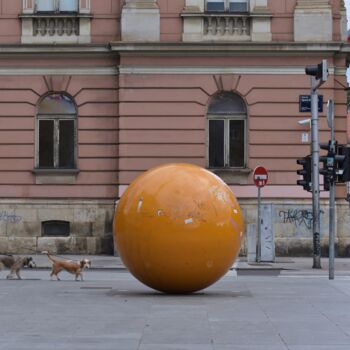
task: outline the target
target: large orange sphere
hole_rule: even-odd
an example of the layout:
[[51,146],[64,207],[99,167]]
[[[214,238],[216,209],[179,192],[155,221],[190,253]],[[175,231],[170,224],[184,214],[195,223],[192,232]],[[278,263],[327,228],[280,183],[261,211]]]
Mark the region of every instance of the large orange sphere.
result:
[[212,284],[225,274],[233,264],[239,252],[244,225],[239,205],[231,190],[222,180],[212,173],[198,166],[187,164],[168,164],[151,169],[140,176],[130,185],[120,199],[114,218],[114,236],[118,251],[122,260],[131,273],[140,281],[152,288],[168,293],[188,293],[202,289]]

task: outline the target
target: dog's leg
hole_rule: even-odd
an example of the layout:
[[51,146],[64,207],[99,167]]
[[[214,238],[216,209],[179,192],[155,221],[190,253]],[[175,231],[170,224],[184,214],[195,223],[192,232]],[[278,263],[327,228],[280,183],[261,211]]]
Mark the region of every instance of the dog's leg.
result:
[[16,273],[17,278],[20,280],[22,279],[19,272],[20,272],[21,265],[21,261],[19,259],[12,267],[10,271],[10,273],[7,277],[8,279],[13,278],[13,277]]
[[50,277],[52,281],[53,279],[53,275],[55,275],[58,282],[59,280],[60,282],[60,277],[59,279],[58,274],[59,271],[57,272],[53,270],[52,270],[50,274]]

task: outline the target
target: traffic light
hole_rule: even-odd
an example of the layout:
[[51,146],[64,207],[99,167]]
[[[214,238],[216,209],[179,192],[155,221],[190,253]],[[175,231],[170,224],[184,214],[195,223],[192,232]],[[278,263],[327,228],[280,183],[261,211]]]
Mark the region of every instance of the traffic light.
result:
[[339,145],[338,150],[338,152],[337,152],[339,156],[343,156],[344,158],[343,160],[339,162],[339,167],[338,182],[349,182],[350,180],[350,147],[347,147],[347,145]]
[[[323,168],[319,171],[324,177],[324,189],[329,191],[329,184],[332,184],[336,182],[343,182],[348,180],[343,180],[344,167],[349,161],[345,163],[346,156],[340,153],[345,153],[350,154],[344,145],[338,145],[336,141],[332,145],[330,140],[328,143],[321,143],[319,148],[327,150],[327,155],[320,157],[320,160],[323,164]],[[350,180],[350,169],[347,168],[347,176]]]
[[296,160],[297,164],[302,165],[304,169],[298,169],[296,174],[304,176],[302,180],[297,180],[297,185],[299,185],[303,186],[303,189],[310,192],[311,190],[311,165],[312,161],[311,159],[311,155],[309,155],[305,157]]
[[321,80],[322,82],[326,82],[328,77],[328,67],[327,60],[322,60],[322,62],[316,65],[312,65],[308,66],[305,68],[305,72],[307,75],[314,76],[317,80]]

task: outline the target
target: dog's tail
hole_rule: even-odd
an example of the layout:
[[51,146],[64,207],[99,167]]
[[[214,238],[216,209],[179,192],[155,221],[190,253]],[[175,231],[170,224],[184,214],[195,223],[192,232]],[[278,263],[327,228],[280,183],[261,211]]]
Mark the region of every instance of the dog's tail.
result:
[[46,254],[50,261],[51,260],[53,262],[57,261],[52,257],[48,251],[43,251],[40,253],[45,254]]

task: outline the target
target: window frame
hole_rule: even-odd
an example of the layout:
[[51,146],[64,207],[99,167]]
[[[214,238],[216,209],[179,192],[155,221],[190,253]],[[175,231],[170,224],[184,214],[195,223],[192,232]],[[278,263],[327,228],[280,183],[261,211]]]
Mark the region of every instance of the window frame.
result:
[[[37,105],[37,108],[35,122],[35,170],[48,170],[52,171],[77,170],[77,147],[78,143],[77,138],[77,107],[73,98],[65,93],[57,92],[53,92],[42,97]],[[59,147],[60,145],[59,134],[60,129],[59,125],[61,120],[73,120],[73,151],[74,163],[72,168],[63,167],[59,167]],[[54,120],[53,145],[53,158],[54,162],[53,167],[41,167],[39,163],[40,159],[40,120]],[[73,102],[75,109],[75,114],[39,114],[40,105],[44,99],[51,95],[55,95],[56,94],[65,95]]]
[[227,12],[232,14],[237,13],[248,13],[250,8],[250,0],[241,0],[238,2],[246,3],[246,11],[230,11],[230,0],[223,0],[217,3],[223,2],[224,4],[224,9],[223,11],[219,10],[214,11],[212,10],[207,10],[208,2],[212,2],[214,1],[206,0],[205,1],[205,11],[208,12],[223,13]]
[[[207,117],[207,159],[206,164],[208,169],[215,169],[219,170],[230,169],[243,169],[247,168],[247,147],[248,149],[247,142],[247,114],[208,114]],[[209,127],[210,120],[224,120],[224,167],[210,167],[209,156],[210,137]],[[230,166],[230,120],[242,120],[244,124],[244,147],[243,164],[242,166],[234,167]]]

